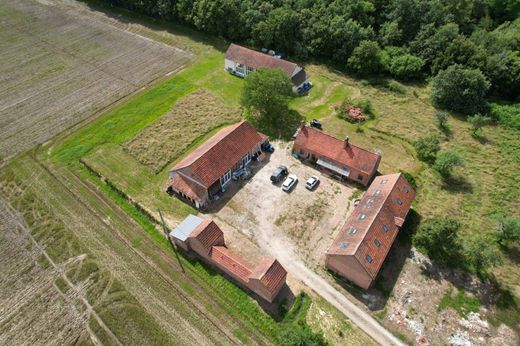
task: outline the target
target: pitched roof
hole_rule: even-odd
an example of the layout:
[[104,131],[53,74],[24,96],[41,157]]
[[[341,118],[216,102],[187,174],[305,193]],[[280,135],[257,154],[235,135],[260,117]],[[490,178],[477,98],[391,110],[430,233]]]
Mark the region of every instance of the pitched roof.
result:
[[206,219],[199,224],[192,232],[190,236],[197,239],[205,248],[209,250],[212,246],[217,244],[219,239],[223,239],[223,233],[221,229],[216,225],[216,223],[209,219]]
[[276,292],[279,288],[285,281],[287,273],[283,267],[276,259],[270,258],[265,258],[255,267],[250,277],[260,280],[265,287],[272,293]]
[[169,181],[169,186],[171,186],[174,190],[183,192],[186,195],[192,199],[201,202],[203,201],[206,194],[206,190],[200,185],[194,182],[186,177],[179,174],[175,174]]
[[359,204],[349,217],[326,254],[331,255],[354,255],[372,278],[375,278],[390,249],[407,214],[415,197],[415,192],[401,173],[376,177],[361,199]]
[[256,69],[261,68],[280,68],[286,72],[291,77],[298,66],[297,64],[281,59],[244,47],[231,43],[224,58]]
[[212,246],[210,254],[210,258],[217,266],[221,268],[225,271],[231,273],[244,283],[247,283],[251,274],[253,270],[253,266],[242,258],[232,252],[224,246]]
[[372,174],[378,167],[381,157],[379,154],[364,149],[349,143],[345,149],[344,142],[323,132],[305,125],[299,131],[295,139],[294,144],[315,153],[339,164],[354,168],[367,174]]
[[222,129],[187,156],[173,167],[172,171],[180,170],[181,173],[199,182],[207,188],[208,188],[229,170],[233,167],[249,152],[259,143],[265,140],[266,136],[257,132],[251,124],[244,120],[229,126]]
[[298,86],[305,82],[307,79],[307,75],[305,71],[305,70],[302,69],[291,78],[292,83],[296,86]]

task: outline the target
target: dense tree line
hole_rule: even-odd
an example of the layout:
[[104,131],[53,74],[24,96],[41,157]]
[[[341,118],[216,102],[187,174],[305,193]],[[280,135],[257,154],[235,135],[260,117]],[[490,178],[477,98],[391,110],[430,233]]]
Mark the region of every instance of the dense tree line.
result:
[[480,71],[490,83],[489,92],[505,97],[516,97],[520,86],[520,60],[519,49],[520,18],[520,1],[516,0],[296,0],[104,0],[113,4],[155,17],[183,22],[200,30],[251,46],[271,48],[298,59],[322,59],[363,74],[387,73],[401,79],[411,79],[436,74],[455,64],[468,69]]

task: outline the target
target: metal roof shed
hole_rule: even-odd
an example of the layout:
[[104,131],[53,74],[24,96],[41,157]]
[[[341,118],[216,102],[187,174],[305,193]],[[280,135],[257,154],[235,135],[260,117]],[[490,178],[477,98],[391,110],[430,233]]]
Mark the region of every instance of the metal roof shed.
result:
[[194,215],[190,215],[183,220],[169,235],[174,238],[184,242],[190,235],[204,220]]

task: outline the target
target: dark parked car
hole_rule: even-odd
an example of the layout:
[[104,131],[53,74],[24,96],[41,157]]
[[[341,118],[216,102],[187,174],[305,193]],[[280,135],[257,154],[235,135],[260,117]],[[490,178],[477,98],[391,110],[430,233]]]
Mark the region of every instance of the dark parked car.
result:
[[262,151],[270,153],[272,153],[274,152],[274,148],[270,143],[266,142],[261,145],[261,147]]
[[310,123],[311,126],[319,129],[322,129],[322,125],[320,121],[316,119],[313,119]]
[[280,165],[282,166],[278,166],[271,176],[270,180],[274,183],[276,183],[280,181],[288,174],[288,170],[286,166]]

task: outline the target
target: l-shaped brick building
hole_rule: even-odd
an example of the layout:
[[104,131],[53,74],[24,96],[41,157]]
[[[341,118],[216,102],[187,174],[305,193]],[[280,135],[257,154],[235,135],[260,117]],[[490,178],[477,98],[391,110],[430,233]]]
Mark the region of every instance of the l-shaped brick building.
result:
[[231,277],[242,286],[254,292],[264,299],[271,303],[276,297],[285,284],[286,280],[287,272],[277,260],[272,258],[265,258],[260,263],[255,266],[231,251],[225,245],[224,234],[220,228],[211,220],[204,220],[194,215],[190,215],[185,219],[170,233],[170,240],[174,242],[177,246],[187,251],[192,251],[199,255],[206,262],[217,267]]

